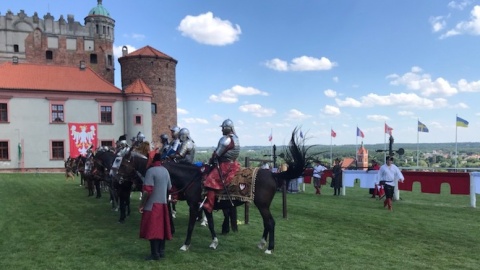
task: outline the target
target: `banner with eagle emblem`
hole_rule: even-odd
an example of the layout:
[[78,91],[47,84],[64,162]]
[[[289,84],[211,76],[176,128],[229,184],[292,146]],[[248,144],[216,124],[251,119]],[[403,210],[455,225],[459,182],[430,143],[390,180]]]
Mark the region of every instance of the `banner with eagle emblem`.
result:
[[85,156],[87,153],[87,151],[92,145],[95,149],[97,145],[97,123],[68,123],[69,134],[70,154],[71,157],[76,157],[80,155]]

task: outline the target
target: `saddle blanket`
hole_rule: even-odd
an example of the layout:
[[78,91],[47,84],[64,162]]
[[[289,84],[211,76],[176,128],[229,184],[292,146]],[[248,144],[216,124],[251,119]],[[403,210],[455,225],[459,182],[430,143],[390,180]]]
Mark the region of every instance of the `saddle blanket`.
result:
[[[259,168],[241,168],[232,180],[230,184],[227,188],[229,194],[232,200],[237,200],[245,202],[252,202],[254,198],[255,182],[256,178]],[[218,200],[229,200],[228,195],[224,189],[215,194]]]

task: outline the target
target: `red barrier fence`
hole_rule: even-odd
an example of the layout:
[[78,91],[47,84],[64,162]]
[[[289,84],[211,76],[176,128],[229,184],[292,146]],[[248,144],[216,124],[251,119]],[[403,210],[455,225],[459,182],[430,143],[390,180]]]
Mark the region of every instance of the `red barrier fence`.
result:
[[460,173],[456,172],[452,173],[448,172],[431,172],[409,171],[401,171],[405,179],[403,183],[399,183],[398,187],[399,190],[412,191],[412,187],[414,182],[419,182],[421,185],[421,193],[431,193],[440,194],[442,184],[447,182],[450,186],[450,190],[451,194],[455,194],[470,195],[470,173]]

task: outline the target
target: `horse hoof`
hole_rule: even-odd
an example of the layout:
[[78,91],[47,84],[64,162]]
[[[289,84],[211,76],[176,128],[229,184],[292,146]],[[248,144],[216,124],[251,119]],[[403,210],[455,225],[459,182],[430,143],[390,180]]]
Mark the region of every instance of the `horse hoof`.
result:
[[176,218],[176,211],[172,211],[172,217],[175,218]]
[[258,244],[257,246],[258,248],[263,250],[265,247],[267,243],[265,239],[261,239],[261,240]]
[[187,251],[189,249],[189,245],[184,245],[179,249],[182,251]]
[[268,250],[268,248],[265,252],[265,254],[271,255],[273,251],[274,250]]
[[124,224],[125,222],[125,220],[119,220],[118,223],[120,224]]
[[218,248],[219,241],[218,243],[218,238],[215,237],[209,247],[212,249],[216,250],[217,246]]

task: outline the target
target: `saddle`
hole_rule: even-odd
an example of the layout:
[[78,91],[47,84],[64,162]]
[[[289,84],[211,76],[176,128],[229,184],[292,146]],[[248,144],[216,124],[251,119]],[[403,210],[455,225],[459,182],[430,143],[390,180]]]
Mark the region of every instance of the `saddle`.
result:
[[223,189],[217,191],[216,194],[217,200],[229,200],[229,195],[232,200],[237,200],[245,202],[252,202],[254,198],[255,183],[257,175],[259,168],[257,167],[255,168],[242,168],[236,173],[234,177],[230,183],[226,188],[228,192]]

